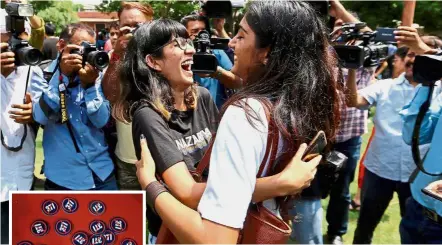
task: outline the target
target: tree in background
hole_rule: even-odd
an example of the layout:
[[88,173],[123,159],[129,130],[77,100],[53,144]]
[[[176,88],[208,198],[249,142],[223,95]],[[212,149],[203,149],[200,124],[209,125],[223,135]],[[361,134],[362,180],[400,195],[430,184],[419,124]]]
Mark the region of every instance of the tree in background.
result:
[[84,7],[80,4],[75,4],[71,1],[52,1],[54,0],[44,1],[35,0],[30,2],[33,6],[35,12],[39,17],[43,18],[45,22],[52,22],[56,27],[56,35],[60,34],[63,28],[68,24],[77,22],[78,20],[77,12],[81,10]]
[[[403,1],[342,1],[342,4],[348,9],[357,13],[362,21],[367,23],[371,28],[382,27],[396,27],[393,21],[402,19],[401,18],[403,6]],[[424,32],[427,33],[437,34],[441,35],[442,23],[440,20],[442,15],[442,3],[439,1],[418,1],[416,4],[414,22],[424,27]]]
[[[149,3],[152,7],[154,11],[154,18],[168,18],[173,19],[179,21],[183,17],[198,9],[199,9],[199,4],[197,0],[189,1],[170,0],[166,1],[149,1],[143,0],[139,2]],[[120,6],[121,2],[120,0],[116,0],[106,4],[103,3],[97,6],[96,9],[101,12],[109,12],[118,11]]]

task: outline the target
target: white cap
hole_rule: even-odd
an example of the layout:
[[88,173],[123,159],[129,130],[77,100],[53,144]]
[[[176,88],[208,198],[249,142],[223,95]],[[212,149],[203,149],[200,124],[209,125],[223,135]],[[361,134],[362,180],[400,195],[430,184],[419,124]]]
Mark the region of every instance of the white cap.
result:
[[[8,15],[5,9],[0,9],[0,33],[7,33],[6,26],[6,16],[8,16]],[[25,31],[29,36],[31,33],[31,31],[32,29],[28,21],[25,21]]]

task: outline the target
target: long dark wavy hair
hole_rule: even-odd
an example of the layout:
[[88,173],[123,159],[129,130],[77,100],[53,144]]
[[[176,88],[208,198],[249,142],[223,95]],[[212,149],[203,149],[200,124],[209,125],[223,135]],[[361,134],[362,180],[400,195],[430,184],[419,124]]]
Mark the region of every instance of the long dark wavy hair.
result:
[[[242,99],[251,98],[259,100],[268,110],[272,119],[283,137],[284,149],[282,158],[288,159],[293,157],[301,143],[308,142],[321,130],[325,131],[328,141],[333,140],[339,123],[340,114],[339,107],[340,101],[338,93],[337,72],[338,64],[329,42],[325,24],[317,15],[313,9],[308,3],[300,1],[283,1],[270,0],[266,1],[255,1],[250,4],[245,15],[245,19],[256,36],[256,48],[269,48],[266,64],[250,70],[248,76],[245,87],[229,99],[224,106],[221,113],[224,113],[228,106],[237,106],[244,108],[251,123],[258,117]],[[281,171],[285,167],[280,164],[271,174]]]
[[[188,34],[186,29],[183,25],[176,21],[167,19],[159,19],[152,22],[141,25],[133,34],[133,38],[129,41],[125,56],[119,68],[119,73],[121,82],[122,90],[120,95],[112,110],[113,117],[124,122],[131,122],[134,112],[141,106],[149,106],[158,112],[165,120],[169,120],[171,113],[174,109],[174,100],[169,82],[161,73],[149,67],[144,58],[149,54],[155,58],[163,58],[163,46],[174,37],[179,37],[188,38]],[[197,99],[197,91],[195,85],[191,85],[185,93],[185,103],[187,107],[192,109],[196,107]]]

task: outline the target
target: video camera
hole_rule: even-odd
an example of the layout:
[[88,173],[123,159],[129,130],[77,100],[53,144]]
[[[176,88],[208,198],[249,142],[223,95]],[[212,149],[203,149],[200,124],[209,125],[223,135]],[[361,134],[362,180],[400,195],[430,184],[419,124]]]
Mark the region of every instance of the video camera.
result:
[[87,62],[94,67],[100,70],[102,70],[108,66],[109,64],[109,57],[107,53],[103,51],[98,51],[97,46],[86,41],[84,41],[80,44],[81,48],[79,49],[75,49],[71,50],[70,54],[77,54],[82,56],[83,67],[85,66],[86,62]]
[[212,49],[227,49],[228,45],[229,39],[225,38],[210,38],[208,31],[200,31],[194,41],[194,45],[196,52],[193,56],[194,63],[192,66],[192,71],[196,73],[211,74],[217,72],[218,62],[216,56],[213,54]]
[[[362,67],[371,67],[380,65],[388,56],[388,44],[395,43],[393,31],[396,29],[388,28],[379,28],[373,32],[367,32],[361,33],[360,30],[366,26],[366,23],[360,22],[355,23],[346,23],[339,29],[330,34],[331,38],[338,30],[343,32],[331,42],[346,43],[333,45],[343,67],[347,68],[356,69]],[[363,41],[356,45],[348,45],[347,42],[354,42],[357,41]]]
[[34,48],[29,45],[28,41],[24,40],[19,37],[25,30],[25,18],[28,17],[33,16],[34,12],[31,4],[8,3],[5,7],[6,12],[8,14],[5,19],[7,32],[13,33],[11,37],[8,42],[9,47],[8,50],[15,53],[15,66],[30,65],[32,66],[37,65],[41,62],[43,55],[39,50]]
[[[196,73],[211,74],[217,72],[218,63],[217,59],[212,50],[215,49],[219,49],[224,50],[228,49],[228,44],[230,40],[227,38],[211,38],[209,31],[201,31],[197,36],[194,41],[194,45],[196,52],[193,57],[194,63],[192,66],[192,71]],[[230,1],[208,1],[204,3],[201,7],[205,16],[208,18],[228,18],[232,16],[232,8],[239,8],[244,6],[244,0],[232,0]]]

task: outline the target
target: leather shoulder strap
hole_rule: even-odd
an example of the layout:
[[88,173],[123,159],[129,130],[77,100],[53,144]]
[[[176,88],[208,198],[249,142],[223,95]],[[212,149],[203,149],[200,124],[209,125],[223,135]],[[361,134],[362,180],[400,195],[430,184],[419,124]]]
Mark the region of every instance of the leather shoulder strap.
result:
[[201,176],[202,174],[208,166],[209,166],[210,162],[211,153],[213,148],[213,144],[215,140],[216,136],[216,134],[214,134],[205,153],[203,157],[199,163],[195,171],[197,174]]
[[[279,137],[279,133],[276,126],[271,118],[271,114],[269,110],[267,105],[263,104],[263,105],[268,123],[268,134],[267,138],[266,151],[262,161],[260,165],[260,168],[257,175],[258,178],[261,177],[267,162],[270,156],[269,168],[268,166],[269,170],[273,169],[274,164],[276,157],[278,147]],[[202,159],[198,165],[196,171],[197,174],[201,175],[204,171],[210,164],[210,158],[216,136],[215,134],[212,138],[208,148]]]
[[270,119],[268,122],[268,133],[267,140],[266,151],[257,174],[257,178],[263,177],[262,176],[263,172],[268,161],[269,161],[268,170],[267,174],[268,173],[272,170],[274,165],[278,148],[279,138],[279,133],[274,122]]

